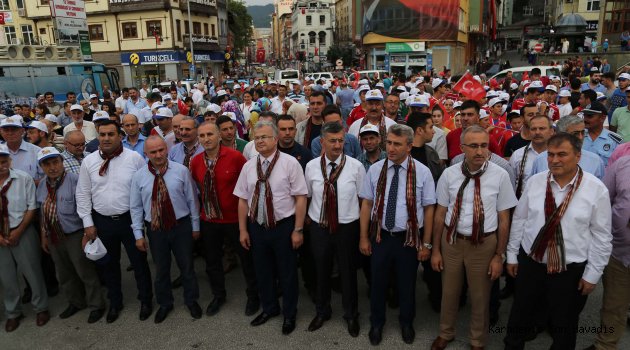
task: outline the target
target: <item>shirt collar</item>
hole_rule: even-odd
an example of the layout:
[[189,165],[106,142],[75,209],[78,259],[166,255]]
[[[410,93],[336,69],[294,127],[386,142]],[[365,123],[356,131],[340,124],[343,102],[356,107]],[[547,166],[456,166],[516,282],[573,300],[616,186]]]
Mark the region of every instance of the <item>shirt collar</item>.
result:
[[[407,157],[400,165],[402,168],[403,169],[407,170],[408,163],[409,159],[409,157]],[[388,163],[388,168],[392,168],[394,165],[393,161]]]
[[262,164],[265,161],[263,160],[267,160],[271,163],[274,157],[277,152],[280,152],[279,149],[276,149],[270,156],[266,158],[259,154],[260,163]]
[[560,187],[560,185],[556,182],[553,174],[551,174],[551,176],[550,181],[557,186],[560,191],[564,191],[569,188],[568,187],[569,185],[573,185],[576,182],[579,172],[580,171],[576,171],[576,173],[570,182],[565,185],[564,187]]
[[326,162],[326,166],[328,166],[332,163],[335,163],[337,167],[341,162],[341,157],[342,159],[343,155],[342,153],[335,161],[331,161],[325,154],[324,157]]

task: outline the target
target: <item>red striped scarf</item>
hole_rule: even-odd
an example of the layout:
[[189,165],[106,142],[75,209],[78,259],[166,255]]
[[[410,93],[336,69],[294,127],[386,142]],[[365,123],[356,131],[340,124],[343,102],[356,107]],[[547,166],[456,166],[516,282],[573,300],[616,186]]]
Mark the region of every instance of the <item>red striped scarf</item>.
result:
[[553,193],[551,187],[551,171],[547,177],[547,183],[544,207],[546,222],[541,228],[531,247],[529,256],[538,262],[542,262],[545,252],[547,252],[547,272],[550,274],[566,271],[566,258],[561,221],[573,196],[580,186],[583,176],[582,168],[578,166],[577,178],[574,184],[571,184],[570,190],[558,208],[556,205]]
[[342,154],[340,163],[328,177],[327,172],[326,156],[321,156],[321,162],[320,162],[322,174],[324,181],[324,188],[322,200],[322,206],[320,214],[320,226],[324,228],[328,228],[330,233],[333,233],[337,231],[339,223],[338,218],[337,193],[335,185],[344,167],[346,160],[346,156]]
[[45,232],[51,239],[52,244],[55,245],[62,241],[65,237],[59,220],[57,214],[57,208],[56,191],[63,183],[65,176],[65,171],[60,177],[52,182],[47,179],[46,178],[47,196],[42,205],[43,216],[42,225],[42,232]]
[[487,169],[489,163],[486,161],[480,170],[473,175],[468,168],[466,161],[462,162],[462,172],[465,178],[458,191],[451,216],[450,224],[447,228],[447,236],[446,241],[450,244],[454,244],[457,236],[457,226],[459,219],[465,189],[471,179],[474,179],[473,219],[472,233],[471,240],[474,245],[483,242],[484,224],[485,214],[480,192],[480,179]]
[[218,201],[218,197],[216,187],[215,167],[221,151],[220,144],[216,159],[209,159],[205,151],[203,155],[206,165],[206,169],[201,190],[201,197],[202,203],[206,217],[211,220],[216,219],[223,219],[221,209]]
[[1,234],[8,239],[10,232],[10,228],[8,208],[8,202],[7,193],[11,186],[13,179],[12,177],[2,188],[0,191],[0,198],[1,196],[0,205],[0,229],[2,230]]
[[265,191],[264,196],[267,219],[266,222],[267,223],[266,228],[275,228],[275,219],[273,207],[273,197],[269,181],[269,178],[274,167],[280,155],[280,151],[276,150],[274,157],[265,173],[263,175],[261,157],[262,156],[258,155],[257,164],[257,171],[258,181],[257,179],[254,195],[250,207],[249,217],[251,222],[255,222],[258,216],[258,205],[261,195],[260,187],[263,183],[265,186]]
[[[416,201],[416,171],[414,159],[409,155],[407,165],[406,188],[407,226],[407,231],[405,239],[404,246],[414,247],[419,250],[420,244],[418,237],[419,232]],[[383,216],[384,203],[387,180],[387,173],[389,160],[385,159],[377,184],[375,198],[375,204],[372,210],[371,219],[369,228],[370,236],[375,238],[377,243],[381,243],[381,224]]]
[[160,173],[150,161],[148,167],[150,173],[154,175],[154,180],[151,199],[151,231],[167,231],[173,228],[176,224],[177,220],[164,177],[168,169],[168,162],[166,165],[163,173]]
[[185,157],[183,163],[184,166],[189,167],[190,161],[192,157],[196,151],[199,146],[199,143],[195,143],[195,145],[189,149],[190,148],[187,148],[185,144],[182,145],[184,150]]
[[[386,134],[386,128],[385,117],[381,117],[381,119],[379,123],[379,133],[381,137],[380,149],[385,150]],[[368,118],[367,116],[362,119],[360,126],[361,128],[367,124],[368,122]]]
[[123,147],[120,143],[119,147],[110,154],[109,155],[102,152],[102,151],[99,147],[99,154],[102,159],[104,159],[104,161],[101,166],[99,170],[99,175],[104,177],[107,172],[110,161],[114,158],[118,156],[123,153],[124,148]]

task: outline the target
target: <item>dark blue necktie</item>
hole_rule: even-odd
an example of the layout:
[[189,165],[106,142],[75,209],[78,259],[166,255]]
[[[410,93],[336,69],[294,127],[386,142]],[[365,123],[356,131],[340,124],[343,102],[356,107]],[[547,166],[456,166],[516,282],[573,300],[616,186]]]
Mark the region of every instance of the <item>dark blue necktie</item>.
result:
[[394,228],[395,224],[396,211],[397,197],[399,177],[399,173],[400,165],[394,164],[394,175],[391,182],[388,198],[385,221],[385,227],[390,231]]

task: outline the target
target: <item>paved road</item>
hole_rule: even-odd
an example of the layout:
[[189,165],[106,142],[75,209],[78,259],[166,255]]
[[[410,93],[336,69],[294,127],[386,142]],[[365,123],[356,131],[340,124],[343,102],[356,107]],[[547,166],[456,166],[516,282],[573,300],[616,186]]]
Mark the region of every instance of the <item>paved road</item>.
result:
[[[371,347],[367,335],[369,328],[369,305],[363,276],[359,273],[361,334],[356,339],[348,335],[342,318],[340,295],[333,293],[333,319],[329,321],[319,330],[313,333],[307,331],[308,324],[314,315],[314,307],[305,290],[301,290],[296,331],[289,336],[282,336],[281,331],[282,318],[278,317],[259,327],[250,327],[249,322],[252,318],[244,316],[245,295],[243,278],[240,270],[236,270],[227,275],[228,301],[218,315],[197,320],[192,319],[182,301],[182,289],[175,290],[175,309],[161,325],[154,325],[153,317],[143,322],[138,320],[139,304],[134,298],[136,289],[131,272],[123,272],[123,285],[125,292],[125,307],[119,319],[114,324],[106,324],[104,319],[93,325],[87,325],[88,311],[84,310],[66,321],[57,318],[67,305],[62,296],[53,297],[50,304],[52,320],[44,327],[37,327],[30,305],[25,306],[25,317],[19,329],[9,335],[0,329],[0,350],[23,349],[257,349],[366,349]],[[432,341],[437,336],[439,316],[429,308],[426,289],[418,277],[416,330],[417,334],[413,349],[429,349]],[[403,344],[397,324],[397,311],[389,309],[381,348],[400,349],[413,347]],[[599,286],[590,297],[580,320],[580,326],[593,327],[599,325],[599,311],[603,288]],[[470,309],[466,307],[462,310],[458,327],[458,337],[447,349],[470,349],[467,340],[467,325]],[[202,296],[200,302],[204,311],[210,300],[210,291],[202,259],[195,259]],[[549,335],[543,334],[528,344],[527,349],[548,349],[551,343]],[[503,302],[498,327],[506,325],[511,299]],[[502,334],[492,334],[487,349],[502,349]],[[578,336],[578,350],[591,344],[594,334],[586,333]],[[630,337],[626,333],[619,348],[630,349]]]

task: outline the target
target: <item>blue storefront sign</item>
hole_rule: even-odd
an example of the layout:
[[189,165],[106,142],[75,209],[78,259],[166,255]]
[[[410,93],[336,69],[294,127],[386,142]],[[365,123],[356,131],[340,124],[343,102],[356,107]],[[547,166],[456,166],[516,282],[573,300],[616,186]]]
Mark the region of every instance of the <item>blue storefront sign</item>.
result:
[[[163,63],[185,63],[190,61],[187,58],[187,53],[183,51],[141,51],[137,52],[131,52],[121,53],[121,65],[153,65]],[[223,52],[208,51],[206,52],[202,51],[198,53],[195,51],[195,62],[216,62],[223,61]]]

